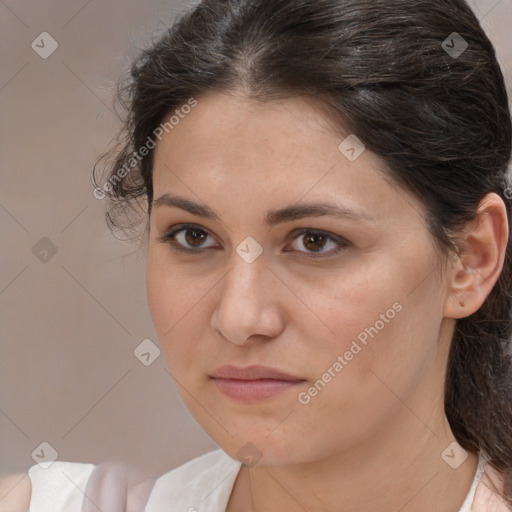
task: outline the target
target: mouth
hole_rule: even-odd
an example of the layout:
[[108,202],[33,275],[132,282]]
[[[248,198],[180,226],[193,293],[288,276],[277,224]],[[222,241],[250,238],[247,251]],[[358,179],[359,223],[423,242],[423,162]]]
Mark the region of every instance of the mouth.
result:
[[261,366],[252,366],[244,368],[239,368],[231,366],[223,366],[213,372],[210,377],[214,382],[219,390],[225,395],[235,400],[245,402],[257,401],[267,399],[273,397],[298,386],[307,381],[299,377],[288,374],[279,370]]

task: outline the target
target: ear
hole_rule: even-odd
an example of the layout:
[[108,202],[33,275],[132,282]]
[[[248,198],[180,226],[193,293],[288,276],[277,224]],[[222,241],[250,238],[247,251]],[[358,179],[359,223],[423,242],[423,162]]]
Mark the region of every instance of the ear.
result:
[[479,205],[475,219],[466,225],[463,231],[458,234],[460,240],[459,251],[451,260],[450,270],[447,275],[448,281],[447,297],[444,311],[445,317],[457,319],[466,317],[477,311],[482,305],[498,279],[503,267],[508,239],[509,231],[506,206],[501,198],[496,193],[490,193],[483,198]]

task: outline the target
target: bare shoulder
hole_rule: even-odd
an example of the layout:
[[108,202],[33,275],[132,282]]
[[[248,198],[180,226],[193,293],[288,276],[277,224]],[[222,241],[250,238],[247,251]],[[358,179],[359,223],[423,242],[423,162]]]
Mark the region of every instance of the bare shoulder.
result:
[[21,473],[7,476],[0,476],[0,512],[27,512],[30,506],[32,486],[31,485],[31,480],[28,473]]

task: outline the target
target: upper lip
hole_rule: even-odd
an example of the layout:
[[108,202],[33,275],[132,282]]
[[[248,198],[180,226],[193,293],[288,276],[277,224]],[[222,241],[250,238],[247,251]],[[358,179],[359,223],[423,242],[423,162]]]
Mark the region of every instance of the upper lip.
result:
[[298,381],[305,380],[295,376],[291,375],[279,370],[267,367],[255,365],[242,368],[228,365],[217,368],[211,375],[213,378],[219,378],[245,380],[272,379],[290,381]]

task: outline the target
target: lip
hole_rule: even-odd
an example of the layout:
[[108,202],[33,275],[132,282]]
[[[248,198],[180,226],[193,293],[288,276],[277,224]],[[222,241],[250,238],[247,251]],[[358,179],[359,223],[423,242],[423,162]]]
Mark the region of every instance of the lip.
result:
[[304,380],[297,376],[291,375],[279,370],[268,367],[256,365],[250,366],[243,368],[228,365],[217,368],[211,375],[213,378],[226,379],[249,380],[272,379],[283,381],[299,381]]
[[219,390],[227,396],[235,400],[245,402],[252,402],[267,399],[278,395],[297,386],[306,380],[272,368],[260,366],[252,366],[244,368],[240,368],[232,366],[224,366],[214,371],[211,377]]

